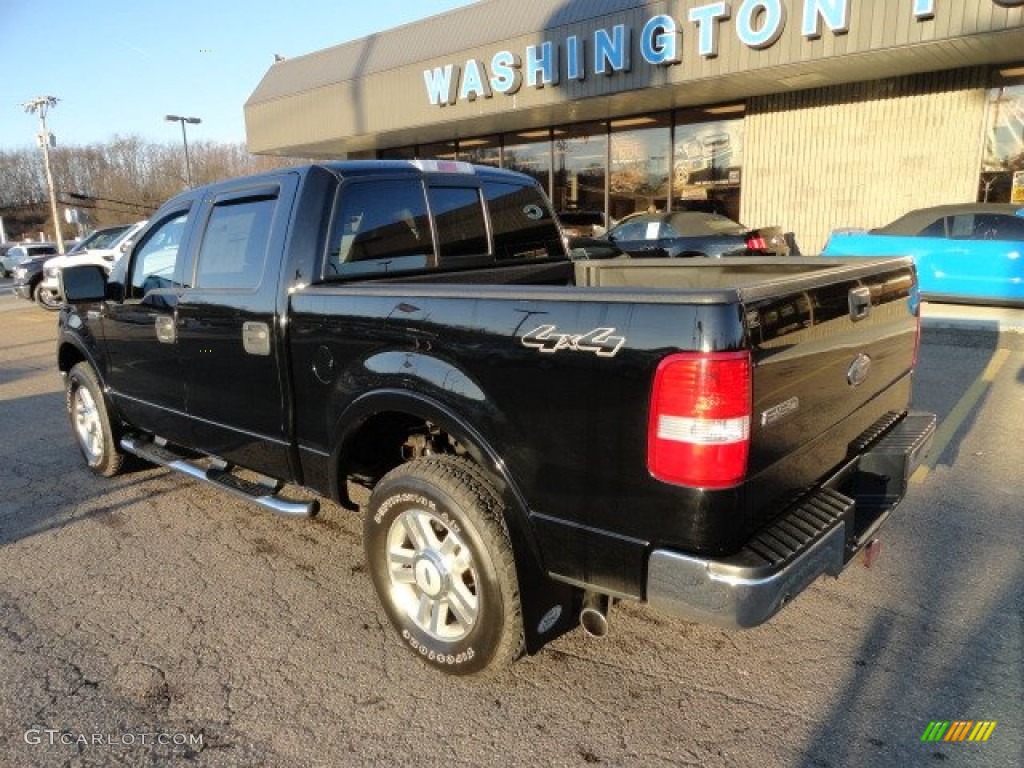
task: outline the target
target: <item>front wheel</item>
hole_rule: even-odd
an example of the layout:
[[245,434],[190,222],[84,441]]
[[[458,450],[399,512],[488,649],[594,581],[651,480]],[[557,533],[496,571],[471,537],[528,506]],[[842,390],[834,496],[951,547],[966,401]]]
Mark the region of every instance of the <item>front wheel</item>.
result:
[[42,282],[36,284],[33,290],[33,297],[40,306],[50,311],[55,311],[61,309],[62,303],[56,295],[49,290],[43,288]]
[[466,675],[500,671],[521,655],[523,647],[523,627],[515,564],[500,498],[482,472],[467,459],[450,456],[431,456],[402,465],[388,473],[373,490],[366,512],[364,542],[370,575],[385,611],[407,647],[429,665],[450,675]]
[[71,425],[81,451],[90,469],[103,476],[112,477],[120,473],[124,464],[125,454],[119,449],[101,386],[95,373],[89,364],[83,362],[75,365],[67,376],[66,405]]

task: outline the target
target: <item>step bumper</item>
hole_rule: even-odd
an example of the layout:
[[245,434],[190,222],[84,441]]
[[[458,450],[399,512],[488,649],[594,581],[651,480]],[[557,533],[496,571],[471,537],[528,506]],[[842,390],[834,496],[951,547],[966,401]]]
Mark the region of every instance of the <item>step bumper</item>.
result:
[[878,441],[759,531],[738,554],[718,560],[662,549],[653,550],[648,563],[646,600],[654,609],[673,616],[730,629],[749,628],[764,623],[820,576],[838,576],[859,552],[875,540],[876,533],[902,499],[914,471],[927,455],[936,426],[934,414],[910,413]]

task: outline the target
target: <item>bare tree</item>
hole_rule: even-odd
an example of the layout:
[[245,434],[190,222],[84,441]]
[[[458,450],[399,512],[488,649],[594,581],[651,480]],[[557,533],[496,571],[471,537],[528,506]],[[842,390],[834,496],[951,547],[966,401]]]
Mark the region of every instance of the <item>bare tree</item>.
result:
[[[176,143],[163,144],[148,142],[135,135],[115,135],[110,141],[99,144],[61,146],[51,151],[51,164],[59,206],[79,211],[81,230],[136,221],[147,217],[165,200],[186,188],[181,170],[181,147]],[[35,148],[0,151],[0,216],[4,217],[8,234],[13,237],[33,236],[40,231],[54,232],[52,215],[48,210],[46,184]],[[191,146],[194,182],[198,185],[295,164],[299,160],[250,155],[241,143],[201,142]]]

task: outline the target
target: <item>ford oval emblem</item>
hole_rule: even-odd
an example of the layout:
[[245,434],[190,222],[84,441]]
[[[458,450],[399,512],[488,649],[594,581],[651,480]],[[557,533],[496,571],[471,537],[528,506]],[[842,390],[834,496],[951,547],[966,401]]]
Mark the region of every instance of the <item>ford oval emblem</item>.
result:
[[857,387],[865,381],[870,372],[871,364],[871,358],[865,354],[859,354],[850,365],[847,372],[847,380],[850,386]]

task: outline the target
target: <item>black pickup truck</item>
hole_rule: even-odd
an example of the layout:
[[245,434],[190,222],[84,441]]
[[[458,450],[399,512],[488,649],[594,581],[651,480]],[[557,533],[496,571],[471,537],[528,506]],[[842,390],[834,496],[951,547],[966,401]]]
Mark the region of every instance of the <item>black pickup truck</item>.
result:
[[935,428],[932,414],[908,413],[919,331],[914,268],[908,259],[725,258],[720,260],[590,259],[568,251],[548,202],[535,182],[520,174],[444,161],[323,163],[225,182],[185,192],[164,204],[109,276],[95,266],[64,269],[58,350],[72,429],[91,469],[114,476],[129,454],[195,477],[284,514],[315,515],[317,503],[295,499],[300,486],[357,511],[362,497],[367,567],[384,608],[406,646],[436,668],[458,675],[495,670],[580,624],[590,633],[605,633],[610,600],[636,600],[673,615],[735,628],[763,623],[820,575],[836,575],[875,540],[877,530],[900,500]]

